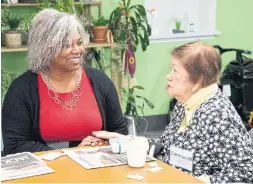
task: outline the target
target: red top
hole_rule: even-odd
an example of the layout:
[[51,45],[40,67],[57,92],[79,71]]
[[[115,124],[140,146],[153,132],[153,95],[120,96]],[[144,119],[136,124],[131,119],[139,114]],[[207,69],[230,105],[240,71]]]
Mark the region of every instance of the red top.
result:
[[[46,141],[79,141],[86,137],[86,136],[91,135],[92,131],[97,131],[102,129],[102,120],[99,108],[92,88],[91,83],[84,69],[82,77],[81,82],[82,95],[80,96],[76,106],[72,110],[68,110],[64,109],[61,105],[57,104],[48,94],[48,89],[40,74],[38,76],[38,81],[40,101],[40,130],[42,138]],[[57,93],[61,98],[63,100],[68,100],[72,98],[72,92],[68,93]]]

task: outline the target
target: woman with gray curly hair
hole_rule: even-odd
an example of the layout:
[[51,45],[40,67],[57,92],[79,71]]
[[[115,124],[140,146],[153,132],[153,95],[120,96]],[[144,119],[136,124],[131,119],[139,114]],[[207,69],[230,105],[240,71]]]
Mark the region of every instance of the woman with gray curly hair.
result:
[[14,80],[9,88],[4,100],[2,112],[2,130],[5,154],[10,154],[27,151],[34,152],[78,146],[103,144],[103,140],[97,138],[92,136],[94,131],[103,130],[123,134],[127,134],[127,129],[118,99],[117,93],[115,87],[110,79],[101,71],[92,68],[85,64],[82,57],[85,50],[85,46],[89,40],[89,35],[85,32],[83,27],[79,20],[73,15],[68,14],[51,9],[46,9],[41,11],[34,17],[29,34],[28,47],[28,60],[30,70]]

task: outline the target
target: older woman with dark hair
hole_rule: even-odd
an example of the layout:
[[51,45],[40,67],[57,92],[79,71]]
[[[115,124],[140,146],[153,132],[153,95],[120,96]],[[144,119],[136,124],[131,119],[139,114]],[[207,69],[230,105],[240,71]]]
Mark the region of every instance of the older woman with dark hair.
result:
[[[244,126],[240,117],[231,103],[223,93],[219,89],[217,84],[219,80],[219,76],[221,67],[221,58],[214,48],[201,42],[194,42],[178,47],[172,51],[171,71],[167,78],[166,90],[169,96],[175,97],[178,101],[175,106],[171,120],[164,132],[157,140],[149,140],[151,144],[153,143],[158,146],[162,145],[163,149],[158,156],[163,161],[179,169],[189,173],[195,176],[200,176],[214,183],[235,182],[248,182],[252,181],[253,165],[253,157],[252,142],[250,137]],[[103,138],[116,137],[118,134],[96,132],[96,137]]]
[[5,154],[9,154],[27,151],[34,152],[71,147],[81,145],[92,145],[103,144],[102,140],[92,136],[92,131],[104,130],[123,134],[127,134],[127,128],[123,117],[115,87],[111,80],[101,71],[94,69],[83,63],[83,54],[85,51],[85,46],[89,40],[89,36],[84,30],[79,20],[74,16],[51,9],[45,9],[37,14],[32,22],[31,28],[29,32],[29,42],[28,59],[30,70],[26,72],[15,80],[9,88],[4,100],[2,112],[2,130]]
[[175,97],[178,101],[174,109],[170,124],[166,128],[162,136],[155,141],[163,144],[164,148],[160,155],[163,161],[191,174],[195,176],[207,175],[213,183],[232,182],[248,182],[252,181],[253,165],[253,155],[252,142],[248,133],[245,128],[239,115],[231,103],[223,93],[218,88],[218,84],[221,67],[221,58],[214,48],[201,42],[186,44],[177,48],[172,51],[171,72],[167,77],[167,81],[166,90],[169,95]]

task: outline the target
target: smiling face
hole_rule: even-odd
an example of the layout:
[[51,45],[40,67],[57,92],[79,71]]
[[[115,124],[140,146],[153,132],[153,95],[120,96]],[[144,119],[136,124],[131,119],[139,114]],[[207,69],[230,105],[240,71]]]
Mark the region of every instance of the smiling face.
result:
[[179,60],[174,57],[172,57],[171,64],[171,71],[167,76],[167,81],[166,90],[168,95],[174,97],[179,101],[182,103],[186,102],[194,93],[195,90],[192,90],[196,87],[195,86],[189,79],[190,78],[188,73],[180,62]]
[[53,68],[63,71],[74,71],[78,69],[79,69],[82,62],[82,55],[85,50],[82,39],[79,37],[72,40],[72,44],[70,45],[67,44],[62,50],[56,58],[52,65]]

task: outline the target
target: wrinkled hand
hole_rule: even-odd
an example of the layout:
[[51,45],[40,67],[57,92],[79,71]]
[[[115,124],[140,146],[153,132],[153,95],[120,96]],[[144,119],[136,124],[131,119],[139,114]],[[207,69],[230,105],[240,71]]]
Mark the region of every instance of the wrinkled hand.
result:
[[116,138],[120,137],[124,137],[126,136],[115,132],[100,131],[93,131],[92,134],[94,136],[97,138],[104,139]]
[[88,136],[82,140],[82,142],[77,146],[95,146],[99,145],[100,146],[106,143],[106,141],[99,138],[97,138],[93,136]]

